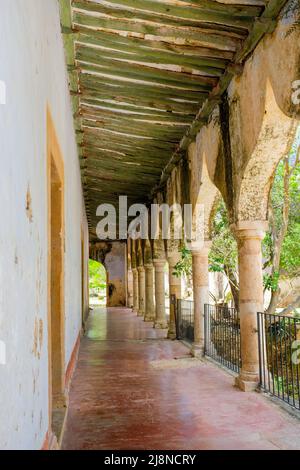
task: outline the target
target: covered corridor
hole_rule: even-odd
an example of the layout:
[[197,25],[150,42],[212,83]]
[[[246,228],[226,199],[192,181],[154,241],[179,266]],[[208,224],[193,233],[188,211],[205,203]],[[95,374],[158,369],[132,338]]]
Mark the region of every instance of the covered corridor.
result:
[[[296,311],[300,304],[300,0],[0,0],[0,197],[2,204],[0,235],[0,450],[121,449],[300,449],[300,317]],[[90,264],[101,263],[105,270],[104,288],[93,284]],[[262,390],[284,401],[298,421],[264,396]],[[106,302],[106,308],[91,309],[89,285],[96,301]],[[283,303],[280,290],[284,283],[292,286]],[[227,372],[212,363],[212,356],[227,366]],[[276,198],[271,199],[276,182]]]
[[215,365],[192,358],[187,348],[181,342],[166,340],[166,331],[154,329],[151,324],[145,322],[129,309],[116,308],[104,309],[98,308],[91,313],[79,353],[78,366],[71,385],[69,411],[62,448],[68,450],[76,449],[155,450],[174,450],[178,449],[201,450],[231,449],[252,450],[300,449],[300,422],[283,411],[260,394],[246,394],[232,387],[232,377]]

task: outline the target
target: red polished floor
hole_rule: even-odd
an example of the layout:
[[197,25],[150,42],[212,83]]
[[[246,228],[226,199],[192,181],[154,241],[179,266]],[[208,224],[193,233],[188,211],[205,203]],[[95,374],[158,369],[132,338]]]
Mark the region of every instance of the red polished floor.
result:
[[[259,393],[246,394],[233,387],[232,377],[210,363],[202,362],[193,367],[189,367],[189,361],[174,360],[188,355],[188,349],[179,342],[164,339],[165,332],[153,329],[149,323],[145,323],[128,309],[96,309],[91,313],[86,336],[82,340],[78,364],[71,387],[69,412],[62,449],[166,450],[223,449],[300,449],[300,421],[289,415]],[[170,360],[165,363],[156,363],[161,367],[153,368],[151,361]],[[173,363],[185,366],[172,368]]]

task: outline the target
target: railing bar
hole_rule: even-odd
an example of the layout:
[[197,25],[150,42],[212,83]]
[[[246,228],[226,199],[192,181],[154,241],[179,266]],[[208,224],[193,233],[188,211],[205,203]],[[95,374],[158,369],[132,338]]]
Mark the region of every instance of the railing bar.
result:
[[[292,358],[293,357],[293,353],[292,340],[290,335],[290,343],[291,361],[292,378],[293,394],[293,402],[295,407],[296,407],[295,394],[295,387],[296,389],[294,382],[294,370]],[[295,340],[297,336],[297,332],[295,328],[296,326],[295,319],[293,319],[294,328],[293,328],[295,336]],[[295,379],[297,380],[297,386],[299,383],[298,370],[298,366],[296,369],[296,375]],[[291,332],[291,328],[290,326],[291,322],[291,318],[289,316],[289,329]]]
[[267,387],[267,381],[266,384],[266,389],[270,390],[270,374],[268,365],[269,363],[269,352],[268,348],[267,327],[267,322],[268,324],[266,317],[264,317],[264,351],[265,359],[264,366],[265,374],[267,374],[268,388]]
[[[293,403],[294,408],[295,406],[295,394],[294,379],[293,366],[291,363],[291,370],[292,387]],[[289,333],[289,341],[290,351],[291,361],[292,363],[292,353],[293,355],[292,346],[291,337]],[[288,320],[289,328],[289,332],[291,331],[291,319],[289,316]]]
[[258,343],[259,361],[259,384],[261,388],[262,386],[262,367],[261,363],[262,361],[261,342],[262,337],[261,333],[260,320],[260,315],[261,314],[257,313],[257,320],[258,338]]
[[288,364],[287,357],[288,359],[287,344],[287,340],[285,336],[285,355],[286,359],[285,364],[286,373],[287,387],[288,385],[287,392],[287,403],[290,404],[289,384],[289,375]]
[[[279,331],[280,333],[279,339],[280,343],[280,365],[281,369],[282,385],[282,395],[284,402],[285,400],[285,381],[283,365],[282,350],[282,337],[281,326]],[[285,336],[285,323],[283,323],[284,327],[283,328],[284,338]],[[279,324],[281,324],[281,320],[279,318]],[[288,389],[287,390],[288,392]]]
[[[278,358],[277,350],[278,352],[277,343],[277,325],[276,316],[275,318],[275,328],[274,335],[275,355],[276,366],[277,380],[277,394],[278,398],[280,398],[280,394],[279,377]],[[280,323],[279,326],[280,328]]]
[[[296,371],[297,383],[298,401],[298,409],[300,409],[300,393],[299,376],[299,364],[296,363],[295,365]],[[294,335],[296,341],[297,339],[297,323],[295,319],[294,321]],[[293,361],[292,363],[292,372],[293,370]]]
[[271,316],[270,314],[268,315],[269,321],[270,340],[270,348],[271,364],[272,382],[272,387],[273,385],[272,392],[271,392],[274,396],[275,388],[274,375],[274,371],[273,352],[273,347],[272,349],[273,343],[272,327]]

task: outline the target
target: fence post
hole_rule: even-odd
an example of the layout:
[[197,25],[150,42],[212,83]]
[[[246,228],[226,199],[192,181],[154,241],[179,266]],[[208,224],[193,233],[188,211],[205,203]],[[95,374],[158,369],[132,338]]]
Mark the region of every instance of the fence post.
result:
[[179,336],[178,329],[178,311],[176,295],[175,294],[171,294],[170,297],[170,306],[173,310],[175,323],[176,337],[176,339],[180,339],[177,337]]

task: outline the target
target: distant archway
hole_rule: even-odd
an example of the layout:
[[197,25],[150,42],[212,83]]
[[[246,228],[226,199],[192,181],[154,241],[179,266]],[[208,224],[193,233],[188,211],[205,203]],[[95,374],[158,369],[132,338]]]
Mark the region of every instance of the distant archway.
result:
[[107,306],[107,300],[108,294],[107,290],[108,288],[107,277],[107,272],[103,264],[97,261],[89,259],[89,287],[90,305],[99,306]]

